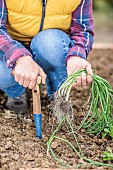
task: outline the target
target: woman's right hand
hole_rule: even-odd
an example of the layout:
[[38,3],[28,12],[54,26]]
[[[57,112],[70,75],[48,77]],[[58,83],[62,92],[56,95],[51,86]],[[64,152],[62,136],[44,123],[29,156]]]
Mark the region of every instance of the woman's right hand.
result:
[[27,88],[33,89],[35,86],[37,81],[38,75],[41,76],[42,80],[42,83],[45,84],[46,79],[46,75],[43,70],[31,57],[32,56],[24,56],[20,58],[19,58],[16,63],[16,65],[13,71],[12,72],[14,75],[16,83],[17,82],[21,85],[26,88],[29,87]]

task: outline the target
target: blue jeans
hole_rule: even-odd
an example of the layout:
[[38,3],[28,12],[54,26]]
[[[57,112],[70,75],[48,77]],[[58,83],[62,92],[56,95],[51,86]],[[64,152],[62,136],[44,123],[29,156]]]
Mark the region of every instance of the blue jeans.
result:
[[[51,95],[57,91],[60,86],[64,81],[67,76],[66,66],[65,61],[66,56],[68,53],[70,47],[71,41],[68,35],[62,31],[61,31],[57,29],[49,29],[40,32],[33,38],[31,42],[30,49],[28,49],[32,51],[33,57],[37,64],[43,69],[47,76],[46,84],[47,90],[48,95]],[[22,86],[20,86],[16,81],[15,83],[14,77],[11,76],[11,69],[7,68],[3,60],[0,60],[0,89],[4,91],[7,95],[13,98],[14,98],[21,95],[25,90],[26,89]]]

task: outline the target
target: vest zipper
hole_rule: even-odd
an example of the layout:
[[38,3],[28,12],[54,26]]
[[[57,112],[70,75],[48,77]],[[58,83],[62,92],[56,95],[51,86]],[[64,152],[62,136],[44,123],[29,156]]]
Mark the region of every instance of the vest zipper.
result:
[[42,16],[40,26],[40,28],[39,32],[42,31],[43,28],[45,15],[46,9],[47,0],[42,0]]

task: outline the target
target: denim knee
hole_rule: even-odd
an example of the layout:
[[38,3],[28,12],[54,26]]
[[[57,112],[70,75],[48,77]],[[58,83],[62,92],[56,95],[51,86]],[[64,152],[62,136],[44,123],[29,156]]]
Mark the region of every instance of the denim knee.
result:
[[54,67],[62,66],[62,63],[65,63],[65,58],[68,53],[70,45],[70,39],[68,35],[62,31],[57,29],[50,29],[39,32],[33,39],[32,39],[30,48],[31,48],[32,51],[34,56],[35,56],[35,59],[44,70],[43,66],[45,63],[47,68],[47,66],[50,67],[46,69],[54,69]]

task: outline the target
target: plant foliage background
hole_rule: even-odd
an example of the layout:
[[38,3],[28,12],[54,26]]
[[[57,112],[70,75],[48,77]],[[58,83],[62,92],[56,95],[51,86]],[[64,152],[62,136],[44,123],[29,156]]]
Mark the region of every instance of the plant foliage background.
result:
[[95,42],[104,43],[113,43],[113,39],[111,35],[113,35],[113,0],[93,0],[93,14],[94,20],[95,36]]

